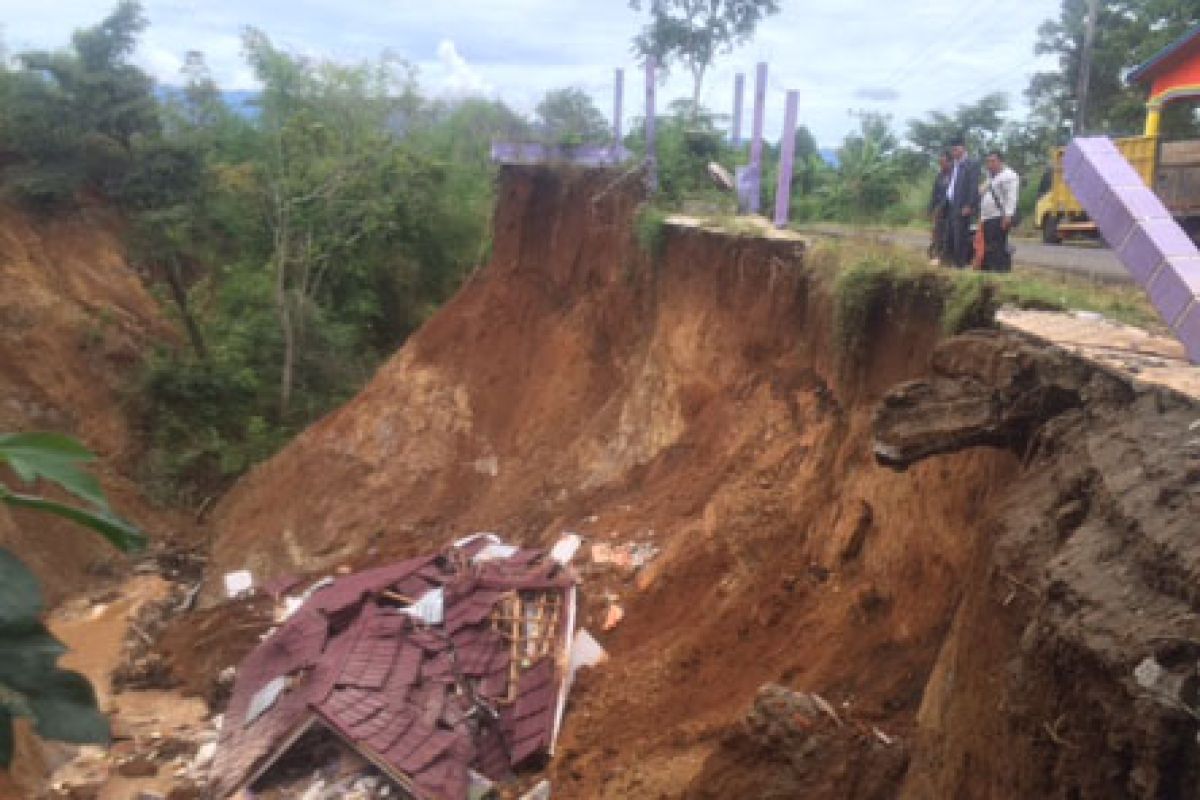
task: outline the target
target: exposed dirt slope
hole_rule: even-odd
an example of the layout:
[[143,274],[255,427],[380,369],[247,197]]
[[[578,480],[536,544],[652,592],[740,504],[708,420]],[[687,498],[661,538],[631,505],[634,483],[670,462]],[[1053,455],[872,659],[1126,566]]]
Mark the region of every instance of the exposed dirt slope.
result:
[[[12,207],[0,206],[0,431],[55,430],[75,435],[102,457],[101,477],[117,509],[155,528],[154,515],[145,508],[128,476],[137,449],[122,402],[122,392],[139,360],[153,342],[171,341],[175,334],[161,314],[159,305],[126,261],[117,218],[94,207],[40,222]],[[16,525],[0,510],[0,544],[10,548],[34,568],[54,597],[76,585],[88,565],[110,555],[102,542],[70,525],[27,513],[14,514]]]
[[[841,364],[834,351],[829,284],[798,244],[679,227],[668,230],[661,256],[646,256],[631,239],[637,191],[606,173],[514,168],[503,173],[493,261],[380,372],[364,392],[239,484],[217,511],[216,570],[250,567],[260,578],[416,554],[478,529],[541,545],[567,529],[600,541],[651,541],[663,552],[635,581],[592,572],[585,623],[595,631],[611,591],[626,608],[624,623],[601,637],[613,659],[578,684],[551,774],[555,794],[567,797],[1079,798],[1196,796],[1196,723],[1184,706],[1196,705],[1196,546],[1187,534],[1197,473],[1187,426],[1200,412],[1166,394],[1140,393],[1120,380],[1023,340],[979,334],[937,345],[939,301],[918,293],[895,301],[871,319],[860,364]],[[877,466],[875,450],[907,471]],[[934,378],[887,390],[933,369]]]
[[631,239],[636,192],[611,185],[612,174],[510,169],[502,179],[494,260],[382,370],[362,394],[242,481],[217,511],[216,570],[248,566],[261,576],[423,551],[453,535],[488,529],[543,544],[566,528],[604,539],[653,539],[665,549],[638,589],[625,586],[626,621],[605,640],[614,660],[578,691],[554,775],[556,790],[573,797],[676,796],[685,790],[765,681],[781,681],[818,691],[894,734],[906,734],[959,595],[981,503],[1013,474],[1017,460],[1007,452],[981,449],[899,474],[874,465],[868,446],[872,408],[884,388],[922,371],[937,335],[936,306],[917,300],[878,322],[881,345],[859,372],[840,374],[833,354],[829,295],[797,244],[672,228],[661,258],[648,258]]

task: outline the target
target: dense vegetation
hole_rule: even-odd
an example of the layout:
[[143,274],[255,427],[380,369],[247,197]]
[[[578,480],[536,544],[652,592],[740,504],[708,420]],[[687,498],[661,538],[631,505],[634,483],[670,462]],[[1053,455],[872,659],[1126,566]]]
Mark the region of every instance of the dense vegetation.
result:
[[[212,493],[352,392],[487,256],[493,177],[487,149],[492,138],[535,139],[566,145],[608,141],[606,120],[585,92],[570,86],[547,94],[530,121],[496,101],[477,98],[450,100],[422,97],[407,63],[388,56],[349,64],[318,60],[281,49],[263,31],[246,30],[243,51],[262,88],[247,105],[232,107],[209,74],[202,53],[190,53],[176,89],[159,87],[130,60],[147,22],[137,0],[122,0],[100,24],[77,32],[63,50],[23,52],[0,63],[0,195],[48,214],[96,202],[118,206],[128,219],[130,255],[153,281],[186,335],[185,346],[165,346],[150,358],[132,400],[145,423],[147,476],[166,492]],[[933,157],[953,134],[966,134],[975,153],[999,146],[1025,178],[1023,202],[1031,206],[1049,147],[1061,138],[1070,115],[1082,33],[1083,0],[1064,0],[1060,18],[1045,23],[1038,50],[1060,55],[1062,70],[1035,77],[1028,93],[1034,109],[1026,119],[1013,119],[1006,96],[997,93],[908,122],[902,133],[889,117],[865,112],[830,160],[803,126],[797,132],[792,204],[795,219],[907,223],[924,221]],[[1120,74],[1200,19],[1200,1],[1103,0],[1091,120],[1102,130],[1128,131],[1139,114],[1135,94],[1120,84]],[[695,93],[670,105],[658,121],[659,207],[646,219],[661,218],[662,208],[723,215],[732,209],[732,197],[713,188],[706,165],[745,163],[724,134],[725,120],[697,106]],[[758,0],[720,5],[741,22],[697,33],[690,0],[645,4],[650,22],[635,40],[635,50],[689,70],[697,88],[714,58],[745,37],[779,4]],[[772,207],[779,147],[768,143],[764,160],[765,208]],[[635,123],[624,143],[636,154],[644,154],[643,128]],[[1192,119],[1180,111],[1169,122],[1172,130],[1184,130]]]
[[452,103],[421,98],[408,65],[391,58],[337,65],[280,50],[261,30],[244,33],[245,55],[263,88],[248,109],[232,109],[209,75],[202,54],[190,53],[179,90],[161,90],[129,60],[146,23],[139,3],[125,0],[102,23],[77,33],[64,51],[20,53],[0,75],[0,193],[46,213],[69,213],[74,206],[98,201],[118,205],[130,219],[130,254],[155,280],[187,335],[187,347],[164,347],[150,359],[134,401],[141,408],[150,452],[146,467],[162,487],[212,491],[359,387],[371,370],[453,292],[463,277],[486,255],[493,182],[486,151],[492,136],[526,136],[529,125],[501,104],[475,98]]

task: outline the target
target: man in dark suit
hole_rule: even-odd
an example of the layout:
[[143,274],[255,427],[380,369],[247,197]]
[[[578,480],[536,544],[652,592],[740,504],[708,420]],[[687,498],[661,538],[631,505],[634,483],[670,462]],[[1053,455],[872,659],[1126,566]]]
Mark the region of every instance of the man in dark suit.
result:
[[979,162],[969,158],[963,139],[957,136],[949,143],[953,160],[949,183],[947,187],[948,249],[953,266],[960,269],[966,267],[970,260],[970,249],[971,245],[970,224],[978,211],[981,170]]

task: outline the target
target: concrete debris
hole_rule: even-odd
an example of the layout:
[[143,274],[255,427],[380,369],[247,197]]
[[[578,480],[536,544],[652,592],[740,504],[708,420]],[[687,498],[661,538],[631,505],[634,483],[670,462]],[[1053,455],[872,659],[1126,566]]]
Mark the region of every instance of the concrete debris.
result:
[[553,547],[550,552],[550,557],[555,561],[561,564],[565,565],[570,563],[582,545],[582,537],[574,533],[565,533]]
[[525,794],[521,796],[520,800],[550,800],[551,796],[551,785],[548,779],[543,779]]
[[232,599],[237,597],[252,590],[254,586],[253,574],[247,570],[241,570],[224,574],[224,585],[227,597]]
[[569,664],[569,669],[572,676],[581,668],[593,667],[607,660],[608,654],[604,649],[586,629],[580,629],[576,633],[572,643]]
[[615,601],[616,600],[611,598],[602,627],[603,631],[610,631],[616,628],[624,618],[625,613],[623,607]]
[[659,548],[651,542],[631,542],[617,545],[603,543],[594,543],[591,548],[591,557],[594,564],[599,565],[610,565],[628,572],[635,572],[650,563],[660,552]]

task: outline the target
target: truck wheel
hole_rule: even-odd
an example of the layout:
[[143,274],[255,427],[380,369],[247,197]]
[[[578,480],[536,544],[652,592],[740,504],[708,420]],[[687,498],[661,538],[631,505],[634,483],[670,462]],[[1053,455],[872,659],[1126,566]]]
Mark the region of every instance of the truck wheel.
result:
[[1058,215],[1048,215],[1043,219],[1042,230],[1042,239],[1043,243],[1051,245],[1061,245],[1062,241],[1058,231],[1059,219]]

